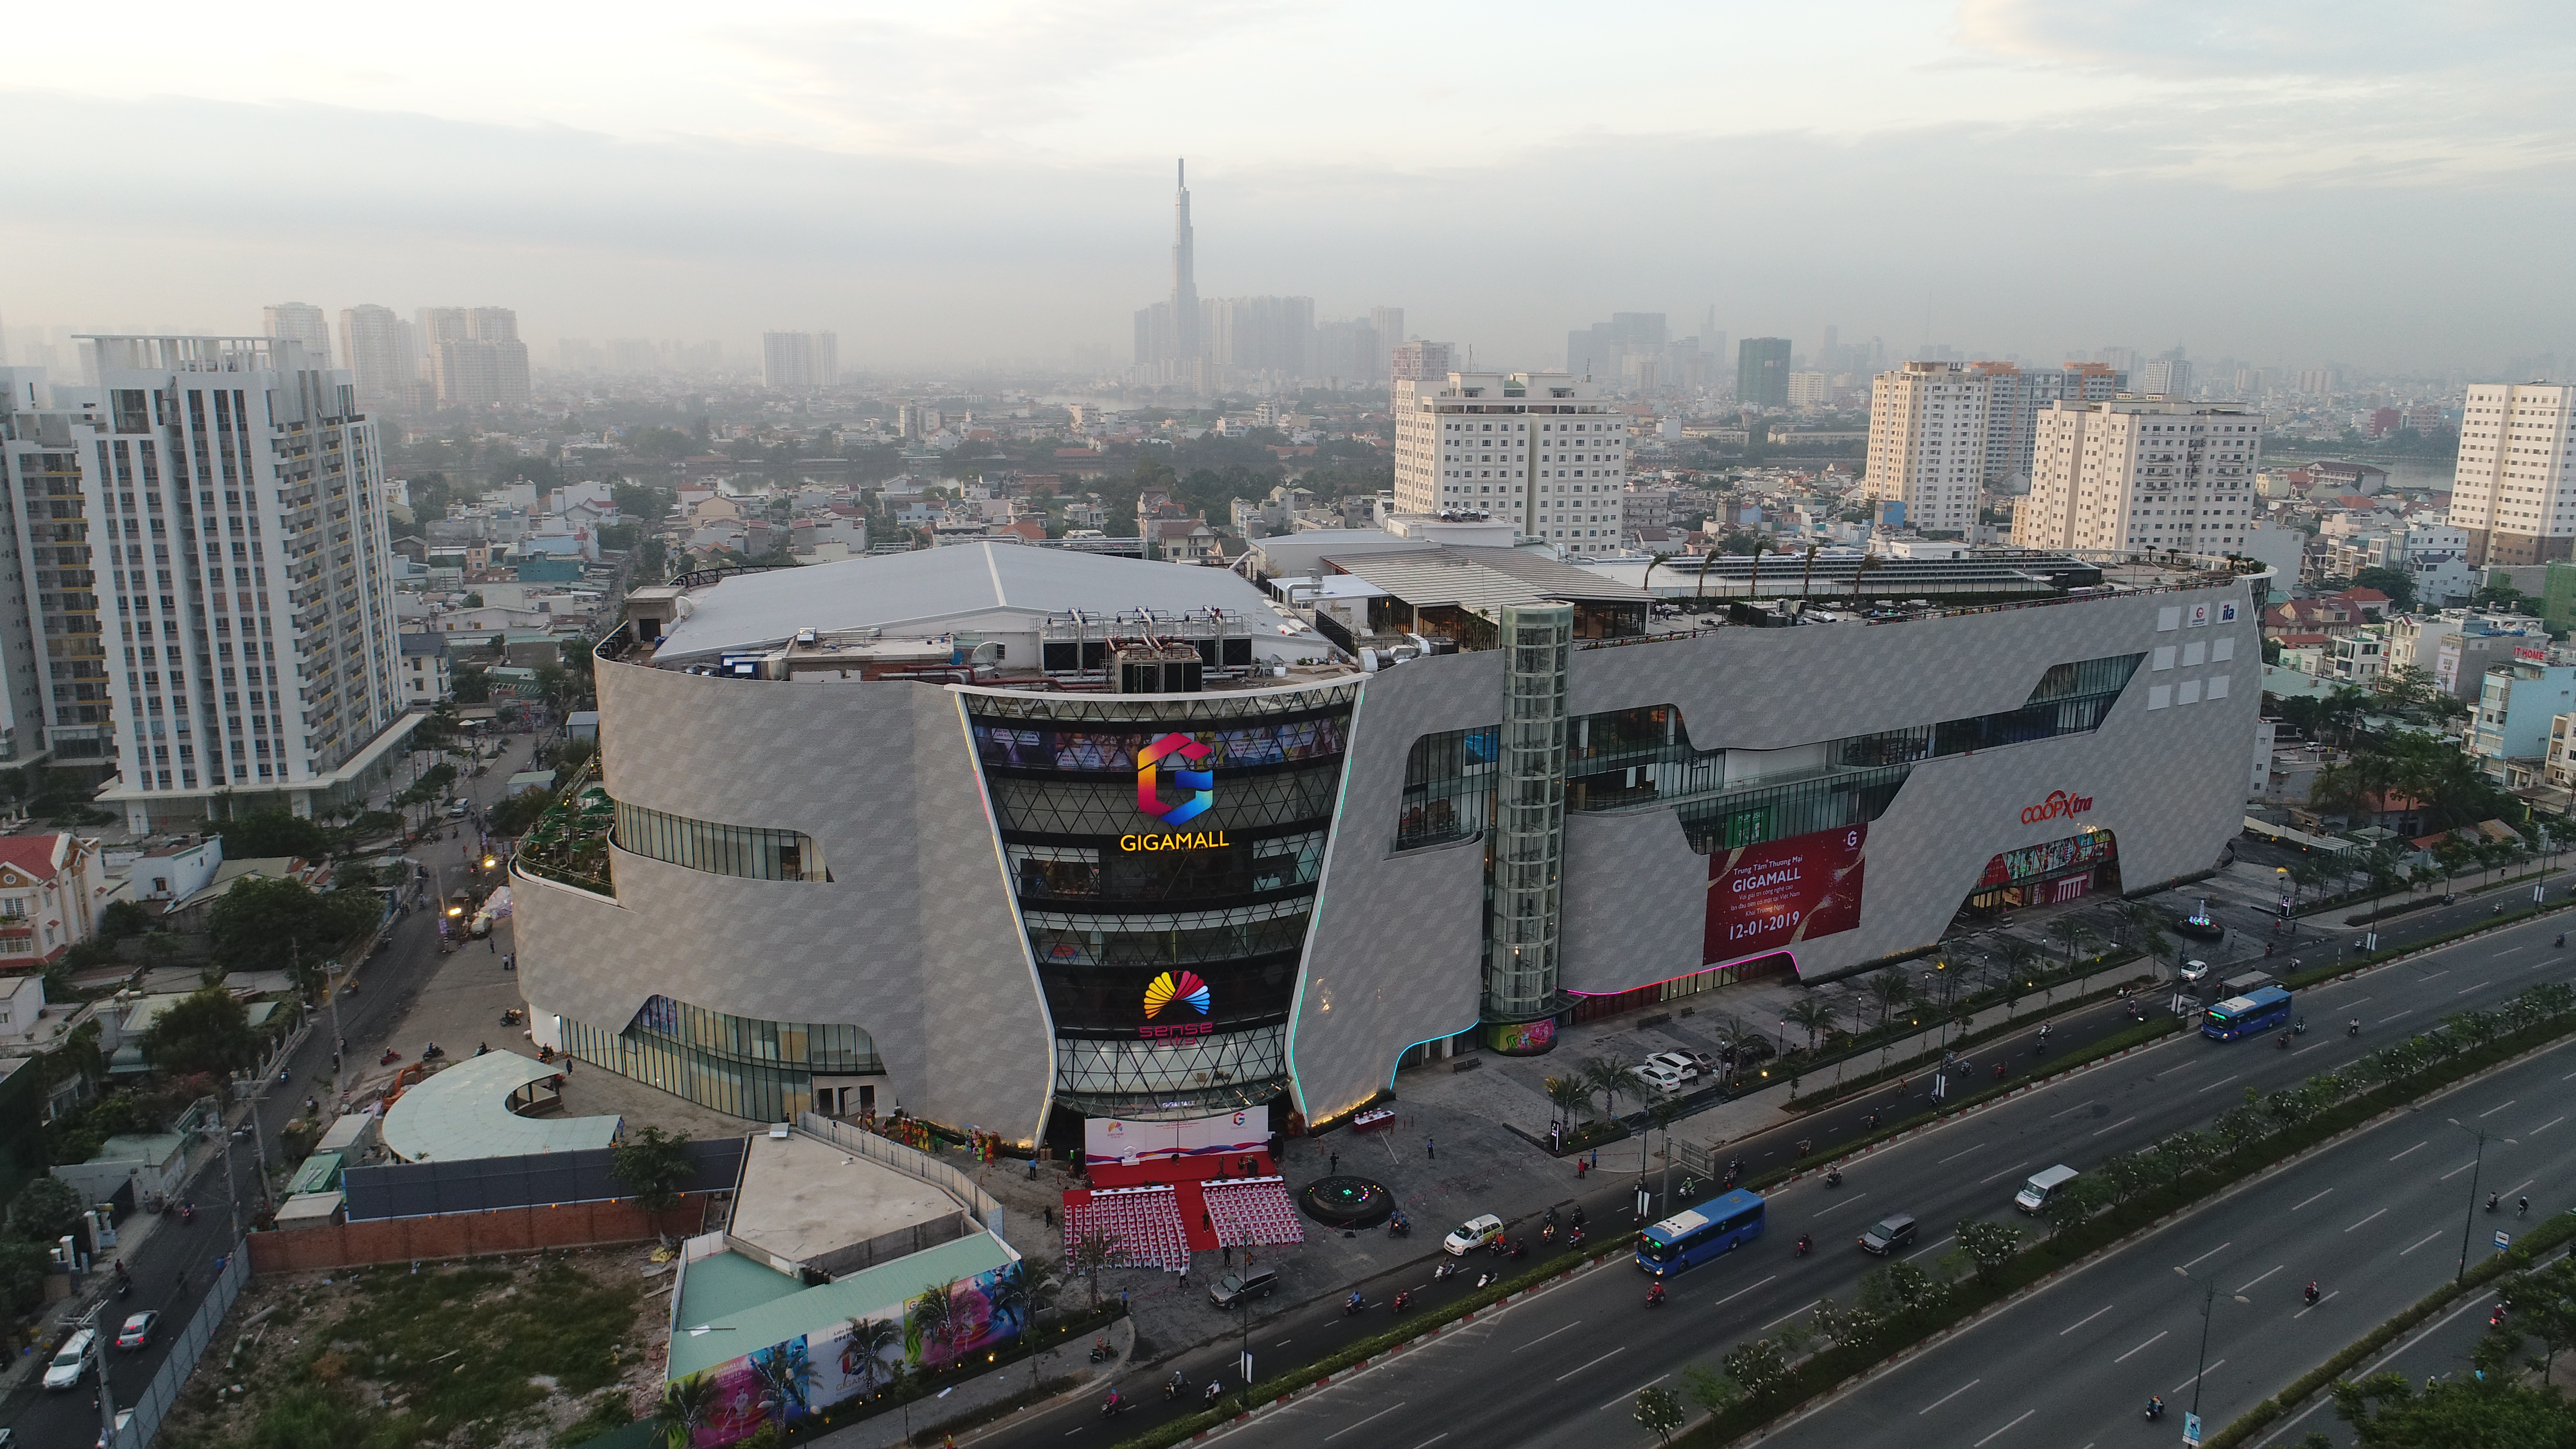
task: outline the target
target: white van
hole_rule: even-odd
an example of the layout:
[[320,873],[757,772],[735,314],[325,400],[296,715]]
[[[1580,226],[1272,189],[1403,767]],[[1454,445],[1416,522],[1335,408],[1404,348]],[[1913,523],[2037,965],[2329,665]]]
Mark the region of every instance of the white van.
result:
[[2029,1178],[2014,1199],[2015,1206],[2026,1213],[2038,1213],[2057,1189],[2080,1175],[2075,1169],[2064,1165],[2055,1165]]

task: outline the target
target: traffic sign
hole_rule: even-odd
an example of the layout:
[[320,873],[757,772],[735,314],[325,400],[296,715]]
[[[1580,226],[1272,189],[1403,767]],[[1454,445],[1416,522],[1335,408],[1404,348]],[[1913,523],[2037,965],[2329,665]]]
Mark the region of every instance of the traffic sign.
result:
[[2511,1236],[2507,1231],[2499,1230],[2494,1234],[2494,1246],[2497,1252],[2502,1252],[2508,1249],[2511,1243]]
[[2196,1449],[2201,1444],[2202,1430],[2202,1423],[2197,1413],[2187,1411],[2184,1417],[2183,1443]]

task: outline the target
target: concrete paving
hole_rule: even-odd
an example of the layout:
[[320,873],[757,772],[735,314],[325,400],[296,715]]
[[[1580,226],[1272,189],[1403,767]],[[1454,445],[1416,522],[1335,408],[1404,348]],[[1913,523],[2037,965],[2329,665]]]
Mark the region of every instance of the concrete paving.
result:
[[800,1261],[921,1223],[948,1217],[961,1209],[959,1203],[934,1187],[816,1139],[795,1134],[780,1140],[759,1132],[752,1135],[729,1232],[778,1256]]

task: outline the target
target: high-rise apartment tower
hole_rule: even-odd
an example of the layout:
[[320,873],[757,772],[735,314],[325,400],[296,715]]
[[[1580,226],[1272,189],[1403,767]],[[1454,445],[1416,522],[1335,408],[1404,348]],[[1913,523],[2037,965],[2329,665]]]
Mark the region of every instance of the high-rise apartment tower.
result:
[[1618,553],[1627,448],[1626,425],[1596,383],[1557,371],[1507,374],[1452,372],[1438,379],[1398,379],[1391,406],[1396,420],[1395,505],[1403,513],[1477,512],[1576,554]]
[[2053,403],[2039,412],[2035,422],[2031,493],[2015,512],[2014,541],[2022,547],[2078,552],[2231,554],[2240,551],[2255,514],[2253,483],[2258,468],[2263,415],[2232,405],[2127,397],[2106,401]]
[[2464,399],[2449,522],[2466,533],[2471,566],[2529,564],[2569,559],[2576,530],[2576,437],[2576,387],[2560,384],[2471,384]]
[[288,302],[268,306],[263,309],[263,331],[270,337],[297,341],[304,346],[307,359],[311,365],[324,368],[331,367],[333,357],[329,323],[321,307],[301,302]]

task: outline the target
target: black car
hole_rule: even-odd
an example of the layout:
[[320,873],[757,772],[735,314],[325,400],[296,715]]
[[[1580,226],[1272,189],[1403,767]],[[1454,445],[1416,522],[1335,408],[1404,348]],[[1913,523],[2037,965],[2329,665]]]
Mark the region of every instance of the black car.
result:
[[1241,1302],[1256,1298],[1267,1298],[1275,1292],[1278,1280],[1276,1272],[1268,1269],[1255,1269],[1245,1273],[1223,1275],[1210,1290],[1213,1303],[1220,1308],[1230,1308]]
[[1858,1239],[1859,1245],[1873,1254],[1884,1256],[1913,1241],[1917,1233],[1917,1224],[1915,1218],[1905,1214],[1893,1214],[1875,1224]]

